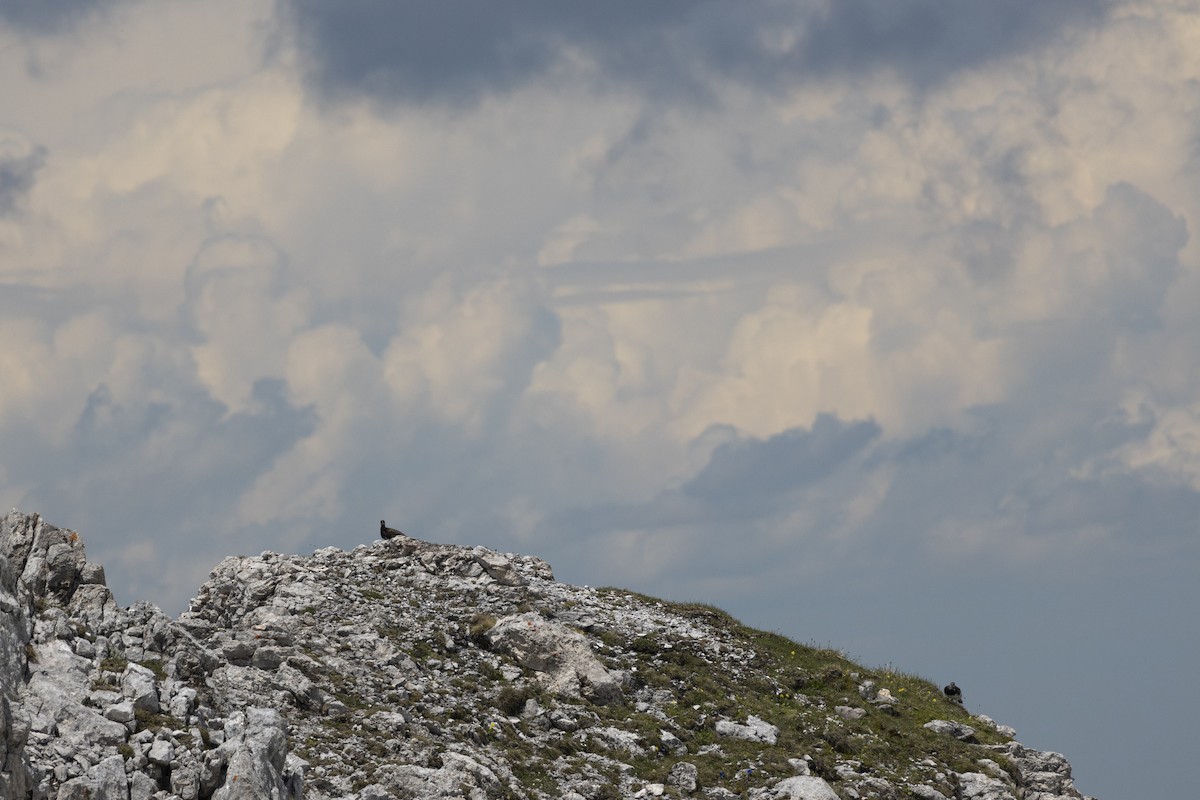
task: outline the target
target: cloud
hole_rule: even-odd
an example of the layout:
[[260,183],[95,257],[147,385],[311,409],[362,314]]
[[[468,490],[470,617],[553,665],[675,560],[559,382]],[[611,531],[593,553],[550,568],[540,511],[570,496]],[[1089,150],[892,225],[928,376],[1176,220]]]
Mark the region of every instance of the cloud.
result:
[[[552,2],[531,2],[507,10],[486,2],[468,2],[451,6],[363,1],[334,5],[296,0],[289,4],[292,19],[317,86],[327,94],[347,92],[389,101],[472,103],[491,92],[505,93],[560,69],[570,69],[573,53],[602,60],[605,70],[648,81],[658,71],[665,71],[662,81],[683,89],[700,90],[698,82],[686,78],[674,40],[679,27],[693,24],[714,36],[716,22],[736,22],[737,16],[721,10],[716,3],[695,4],[671,0],[650,4],[621,1],[594,7],[571,7]],[[743,26],[735,25],[724,33],[735,49],[744,46],[735,39]]]
[[[168,597],[174,592],[164,574],[186,575],[190,587],[229,545],[222,534],[230,530],[229,509],[263,467],[311,430],[315,420],[304,410],[288,406],[279,383],[260,379],[253,388],[251,410],[231,413],[204,390],[183,347],[162,331],[130,330],[117,308],[93,303],[90,312],[50,325],[9,313],[4,322],[6,387],[0,411],[0,448],[23,454],[19,462],[9,462],[3,477],[7,493],[24,507],[60,506],[63,523],[99,533],[89,539],[94,557],[107,562],[122,603],[153,595]],[[145,571],[138,559],[124,560],[137,544],[160,548],[169,564],[161,571]]]
[[205,241],[184,275],[185,299],[184,313],[200,340],[192,349],[199,379],[208,387],[209,394],[228,408],[238,410],[246,408],[260,381],[283,379],[283,360],[293,336],[309,325],[311,301],[303,287],[289,287],[286,280],[287,260],[273,243],[261,236],[224,234]]
[[56,33],[81,23],[127,0],[63,0],[59,2],[25,2],[25,0],[0,0],[0,20],[20,30],[43,35]]
[[37,172],[44,166],[47,150],[43,147],[36,147],[14,137],[4,135],[0,131],[0,218],[13,216],[18,210],[23,200],[33,187]]
[[[1191,607],[1200,477],[1200,288],[1196,138],[1200,61],[1187,4],[848,2],[517,4],[278,3],[216,0],[122,6],[118,27],[80,12],[45,35],[4,27],[0,87],[7,115],[0,157],[0,481],[5,501],[81,529],[123,603],[145,597],[177,612],[214,562],[228,553],[355,545],[374,538],[380,516],[423,538],[531,552],[549,558],[561,578],[720,603],[750,621],[921,669],[996,670],[998,685],[1062,646],[1060,618],[1091,623],[1070,643],[1119,642],[1166,594]],[[1196,660],[1177,636],[1156,644],[1178,664]],[[970,623],[945,624],[947,597]]]
[[[569,509],[543,520],[543,534],[550,543],[556,531],[572,531],[571,546],[584,548],[570,562],[586,559],[593,574],[620,576],[672,596],[694,596],[699,586],[739,596],[750,589],[729,582],[752,577],[756,597],[790,597],[792,582],[802,579],[816,587],[843,582],[892,586],[908,577],[970,572],[980,576],[1017,576],[1035,583],[1053,580],[1067,568],[1080,580],[1105,573],[1110,558],[1171,557],[1196,547],[1194,519],[1200,511],[1200,490],[1159,470],[1095,469],[1143,442],[1152,422],[1112,418],[1101,428],[1089,413],[1055,420],[1052,429],[1069,446],[1048,454],[1037,408],[1016,403],[974,410],[971,430],[936,429],[908,439],[887,439],[873,421],[846,422],[826,414],[808,428],[795,428],[764,439],[734,437],[712,449],[709,460],[678,488],[665,488],[649,501]],[[1032,461],[1026,454],[1031,448],[1043,461]]]
[[292,0],[286,6],[315,86],[324,97],[357,96],[387,103],[470,105],[491,94],[503,95],[532,83],[569,76],[581,77],[590,84],[646,94],[658,101],[708,103],[715,99],[713,84],[729,81],[773,93],[806,81],[884,68],[921,86],[937,84],[958,71],[1040,47],[1073,29],[1100,24],[1110,4],[1101,0],[1008,3],[1001,6],[933,0],[817,2],[779,0],[756,5],[752,15],[718,2],[643,2],[620,0],[593,7],[564,6],[553,2],[526,2],[515,8],[499,8],[485,1],[437,5],[360,0],[339,4]]
[[944,0],[906,0],[897,3],[886,0],[850,0],[828,3],[805,30],[801,60],[807,70],[820,74],[859,74],[883,67],[922,87],[937,84],[961,70],[977,68],[995,60],[1034,51],[1072,33],[1101,24],[1114,4],[1105,0],[1053,0],[1046,2],[1031,0],[1004,3],[956,2]]
[[819,414],[809,430],[791,429],[762,440],[737,441],[719,444],[704,468],[681,487],[683,493],[722,514],[738,509],[744,512],[752,508],[759,515],[774,508],[791,490],[818,482],[862,450],[883,431],[872,420],[846,424],[827,414]]
[[[1142,383],[1159,430],[1149,451],[1130,440],[1076,459],[1072,468],[1107,475],[1151,462],[1192,481],[1187,421],[1194,391],[1178,332],[1196,324],[1172,304],[1191,274],[1183,261],[1194,204],[1159,161],[1142,160],[1113,104],[1087,87],[1130,39],[1116,22],[1095,41],[1053,37],[1075,25],[1100,24],[1099,12],[948,10],[938,23],[954,31],[1006,14],[1039,22],[1045,37],[1003,39],[968,70],[963,55],[941,83],[915,87],[862,70],[858,89],[805,82],[783,97],[771,88],[770,63],[801,63],[809,29],[849,38],[866,6],[771,5],[731,23],[717,5],[625,5],[572,17],[556,4],[503,19],[479,5],[470,53],[441,49],[458,29],[449,9],[362,4],[290,6],[307,58],[347,43],[360,24],[424,39],[427,51],[361,48],[365,59],[326,76],[329,89],[422,101],[389,115],[355,107],[324,115],[307,106],[284,43],[267,61],[197,58],[172,91],[150,81],[86,118],[96,136],[60,134],[8,227],[13,245],[0,256],[9,283],[0,305],[20,350],[5,354],[13,383],[0,408],[6,426],[26,426],[25,445],[65,454],[77,438],[95,458],[105,446],[186,459],[207,438],[222,443],[233,420],[275,418],[283,434],[249,450],[259,461],[239,468],[245,491],[209,512],[209,525],[266,538],[274,521],[298,547],[368,508],[392,507],[435,537],[510,537],[532,550],[556,545],[549,523],[604,506],[624,522],[582,528],[629,543],[635,514],[687,525],[729,525],[682,487],[741,486],[765,548],[797,529],[842,542],[865,528],[899,471],[859,463],[932,430],[974,431],[981,408],[1058,408],[1086,395],[1093,424],[1129,401],[1129,386]],[[646,94],[579,94],[575,68],[615,86],[642,86],[640,57],[674,58],[722,107],[644,103]],[[1119,89],[1146,135],[1187,127],[1155,69]],[[902,69],[929,41],[900,42],[933,5],[912,3],[870,15],[898,48],[887,57]],[[92,41],[77,57],[94,75],[133,74],[147,44],[117,54]],[[1027,83],[1027,63],[1001,64],[1003,54],[1054,46],[1063,80]],[[788,485],[803,469],[769,471],[770,459],[813,458],[828,434],[832,476]],[[1020,439],[1024,459],[1055,448],[1050,424]],[[421,103],[488,96],[496,102],[462,104],[452,118]],[[38,496],[79,496],[45,489],[50,473],[20,483]],[[798,496],[815,516],[807,521],[777,510]],[[1162,164],[1178,161],[1183,134],[1168,134]],[[405,31],[390,14],[424,14],[419,32]],[[862,492],[828,489],[852,474],[864,481]],[[856,510],[848,517],[815,496],[823,492]],[[1165,341],[1173,367],[1145,356]],[[53,93],[72,72],[39,79]],[[1169,37],[1145,52],[1170,56]],[[151,11],[133,30],[157,29]]]

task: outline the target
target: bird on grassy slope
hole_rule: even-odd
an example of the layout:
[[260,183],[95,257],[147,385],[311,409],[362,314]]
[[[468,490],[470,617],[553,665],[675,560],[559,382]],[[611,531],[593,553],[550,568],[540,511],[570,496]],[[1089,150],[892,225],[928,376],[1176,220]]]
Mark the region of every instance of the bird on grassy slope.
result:
[[387,526],[384,520],[380,520],[380,536],[384,539],[391,539],[404,536],[405,534],[398,530]]

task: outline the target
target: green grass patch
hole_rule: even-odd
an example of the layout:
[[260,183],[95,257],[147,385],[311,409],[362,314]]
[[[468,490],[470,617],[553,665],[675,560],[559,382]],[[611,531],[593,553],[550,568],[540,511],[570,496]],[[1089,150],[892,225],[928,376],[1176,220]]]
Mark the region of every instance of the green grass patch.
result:
[[134,711],[137,730],[148,730],[156,732],[162,729],[174,730],[184,727],[182,721],[168,714],[150,712],[139,708]]
[[124,657],[118,656],[107,656],[100,663],[100,670],[115,673],[123,673],[129,662]]
[[149,659],[141,662],[141,665],[151,670],[151,671],[159,681],[165,681],[167,677],[166,669],[164,663],[158,659]]
[[468,625],[468,638],[475,645],[484,649],[490,649],[490,643],[487,637],[487,633],[497,624],[497,618],[489,614],[476,614],[470,618]]

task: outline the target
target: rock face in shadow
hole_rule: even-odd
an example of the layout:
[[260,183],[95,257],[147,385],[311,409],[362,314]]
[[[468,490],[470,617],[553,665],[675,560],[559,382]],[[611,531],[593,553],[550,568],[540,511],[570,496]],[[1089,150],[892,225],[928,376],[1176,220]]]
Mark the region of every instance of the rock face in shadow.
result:
[[15,511],[0,519],[0,798],[160,800],[459,798],[465,799],[679,797],[821,800],[898,797],[1062,800],[1079,797],[1064,757],[1023,747],[1010,729],[947,702],[936,687],[912,677],[863,669],[831,650],[814,650],[744,626],[710,606],[667,603],[616,589],[597,590],[557,583],[548,564],[537,558],[400,538],[376,541],[347,552],[328,547],[309,555],[230,556],[216,566],[186,612],[173,620],[146,602],[118,608],[78,534]]

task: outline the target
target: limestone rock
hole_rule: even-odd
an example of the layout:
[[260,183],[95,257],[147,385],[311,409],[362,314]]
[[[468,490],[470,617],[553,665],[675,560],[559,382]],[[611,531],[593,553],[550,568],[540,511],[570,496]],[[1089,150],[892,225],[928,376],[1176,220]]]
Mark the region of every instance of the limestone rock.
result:
[[974,741],[975,735],[975,730],[971,727],[962,723],[939,719],[928,722],[923,727],[935,732],[951,736],[962,741]]
[[57,729],[58,736],[65,744],[74,749],[84,749],[90,745],[109,746],[117,746],[125,742],[128,732],[124,725],[105,718],[95,710],[76,703],[65,703],[58,708]]
[[120,683],[122,694],[132,701],[134,708],[151,713],[158,713],[160,709],[158,695],[156,678],[153,672],[148,668],[136,663],[128,663],[121,677]]
[[758,741],[773,745],[776,741],[779,731],[777,727],[751,714],[744,725],[728,720],[718,720],[715,725],[715,730],[718,734],[735,738],[751,741]]
[[136,771],[130,777],[129,796],[131,800],[149,800],[158,789],[158,785],[156,781],[144,772]]
[[123,724],[133,721],[135,717],[135,710],[132,700],[125,700],[120,702],[109,705],[104,710],[103,715],[106,719]]
[[981,773],[964,773],[959,775],[959,784],[957,800],[1017,800],[1010,787],[1006,782]]
[[89,770],[89,776],[95,783],[95,792],[92,796],[92,800],[129,800],[129,785],[124,766],[124,759],[119,755],[113,755],[105,758]]
[[[914,764],[898,762],[881,742],[899,726],[916,726],[908,696],[890,696],[885,676],[840,662],[818,675],[795,668],[713,608],[662,602],[628,592],[558,584],[548,564],[534,557],[404,539],[296,556],[271,553],[227,558],[216,566],[184,614],[172,620],[149,602],[118,607],[99,566],[88,562],[78,534],[51,526],[38,516],[13,512],[0,518],[0,798],[162,800],[377,800],[400,797],[500,800],[505,797],[702,797],[706,800],[832,800],[831,774],[842,798],[1011,800],[1019,787],[1023,800],[1079,800],[1066,759],[1018,744],[978,744],[971,727],[940,719],[929,728],[963,740],[973,771],[958,775],[935,749]],[[835,746],[840,738],[866,745],[851,759]],[[1006,729],[980,716],[978,724],[1004,734]]]
[[442,766],[435,768],[412,765],[388,765],[376,772],[376,778],[382,778],[381,784],[404,797],[449,797],[458,796],[466,786],[481,791],[483,796],[497,796],[502,787],[502,782],[492,770],[468,757],[452,752],[443,755]]
[[236,730],[237,734],[219,747],[226,760],[226,779],[213,795],[214,800],[257,800],[261,798],[282,798],[286,796],[284,772],[286,757],[286,729],[282,718],[275,709],[251,707],[244,714],[236,712],[226,726]]
[[840,800],[837,794],[827,782],[821,778],[814,776],[795,776],[783,780],[775,785],[769,797],[776,798],[780,800]]
[[485,548],[477,548],[473,551],[475,560],[492,579],[505,586],[521,586],[526,584],[525,580],[516,569],[509,559],[497,553],[490,551]]
[[561,694],[584,697],[603,704],[618,701],[622,695],[619,682],[596,658],[583,635],[532,612],[502,618],[487,634],[488,639],[495,648],[512,656],[519,665],[546,675],[549,690]]
[[174,747],[170,739],[160,738],[153,742],[146,756],[150,762],[162,766],[169,766],[174,758]]
[[685,793],[690,794],[696,791],[698,783],[698,769],[694,764],[686,762],[679,762],[672,767],[667,779],[667,783]]
[[687,752],[687,745],[669,730],[662,730],[660,733],[660,741],[664,750],[674,755],[685,755]]
[[1014,741],[1006,746],[1005,751],[1021,771],[1022,782],[1026,797],[1030,800],[1049,800],[1060,797],[1077,797],[1078,793],[1074,786],[1071,765],[1061,753],[1032,750]]

